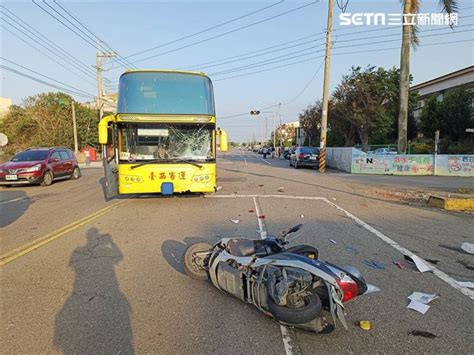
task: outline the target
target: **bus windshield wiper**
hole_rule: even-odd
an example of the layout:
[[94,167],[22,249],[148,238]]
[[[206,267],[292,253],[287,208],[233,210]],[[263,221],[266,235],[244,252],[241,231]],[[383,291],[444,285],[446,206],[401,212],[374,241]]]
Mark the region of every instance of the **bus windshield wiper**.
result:
[[203,166],[197,163],[184,159],[175,157],[175,158],[170,159],[173,161],[178,161],[190,164],[199,168],[200,169],[202,169]]
[[190,164],[199,168],[200,169],[202,169],[203,166],[199,164],[185,159],[179,158],[172,158],[170,159],[157,159],[149,160],[145,162],[139,163],[135,165],[131,166],[131,169],[134,169],[144,165],[161,162],[159,163],[164,163],[172,161],[178,161]]
[[164,161],[164,159],[152,159],[154,160],[149,160],[145,162],[139,163],[135,165],[131,166],[131,169],[134,169],[144,165],[160,162]]

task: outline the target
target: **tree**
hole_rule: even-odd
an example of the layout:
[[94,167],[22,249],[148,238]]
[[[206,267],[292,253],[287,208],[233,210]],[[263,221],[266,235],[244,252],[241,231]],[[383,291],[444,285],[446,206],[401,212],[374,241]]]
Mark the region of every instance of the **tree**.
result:
[[304,130],[308,145],[320,142],[318,138],[320,134],[321,116],[322,102],[318,100],[314,105],[309,105],[303,113],[299,114],[299,120],[300,126]]
[[[410,44],[415,48],[418,44],[417,29],[417,25],[402,25],[402,40],[400,66],[400,107],[398,119],[398,151],[405,154],[407,147],[407,133],[409,92],[410,76],[409,62],[410,58]],[[403,0],[403,13],[405,18],[409,20],[411,14],[415,15],[419,12],[421,1],[419,0]],[[439,0],[443,12],[450,14],[457,10],[457,0]]]
[[390,128],[391,119],[388,109],[388,105],[393,98],[394,87],[392,78],[397,69],[386,70],[383,68],[377,68],[370,66],[363,70],[359,67],[352,67],[350,74],[343,77],[342,81],[337,87],[333,95],[335,103],[335,111],[344,117],[355,126],[364,149],[368,151],[369,135],[386,135]]
[[[4,131],[9,138],[10,142],[6,150],[9,154],[25,148],[35,146],[63,146],[73,148],[74,143],[71,105],[73,98],[66,94],[58,92],[54,93],[50,92],[28,97],[23,100],[22,106],[12,106],[3,121]],[[79,146],[89,145],[94,146],[98,144],[98,135],[97,131],[98,117],[96,111],[84,107],[76,102],[75,104]]]
[[456,142],[468,137],[469,133],[465,129],[474,127],[474,123],[472,105],[472,101],[474,97],[473,92],[469,91],[462,87],[460,87],[455,89],[447,91],[443,98],[440,109],[441,121],[441,128],[445,135],[449,137],[452,141]]
[[442,115],[441,104],[437,98],[435,94],[429,97],[421,111],[419,119],[420,121],[420,129],[424,136],[428,138],[434,138],[436,130],[440,129],[442,125]]
[[441,136],[443,139],[443,147],[452,152],[456,150],[456,145],[466,143],[468,147],[473,145],[471,141],[469,144],[470,136],[466,129],[474,126],[474,122],[472,108],[473,93],[461,87],[447,91],[441,101],[435,94],[429,97],[420,115],[420,129],[427,138],[433,139],[436,130],[440,130]]

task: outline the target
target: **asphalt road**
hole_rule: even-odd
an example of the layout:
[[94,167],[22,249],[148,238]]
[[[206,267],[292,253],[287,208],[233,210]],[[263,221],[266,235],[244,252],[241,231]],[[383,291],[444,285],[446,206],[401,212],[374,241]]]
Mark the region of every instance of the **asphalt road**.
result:
[[[165,198],[150,196],[105,202],[101,188],[102,170],[84,169],[82,179],[55,183],[49,187],[18,187],[0,190],[1,263],[1,330],[0,347],[2,353],[114,353],[205,354],[360,353],[474,353],[473,295],[453,287],[453,280],[474,281],[474,256],[460,252],[458,248],[464,242],[474,243],[474,218],[470,215],[401,204],[369,196],[363,189],[370,184],[339,173],[320,174],[314,169],[291,169],[287,162],[274,159],[265,161],[258,155],[244,151],[233,151],[220,158],[218,167],[220,191],[215,195]],[[276,233],[292,225],[303,223],[303,229],[292,242],[317,246],[322,259],[341,265],[353,265],[362,270],[368,282],[380,288],[380,292],[367,295],[347,304],[348,331],[340,326],[330,335],[315,335],[292,329],[285,338],[279,325],[252,307],[214,289],[210,284],[193,280],[184,275],[181,257],[186,246],[199,241],[214,242],[221,236],[259,238],[253,195],[260,206],[269,232]],[[435,272],[421,273],[400,269],[392,263],[403,259],[402,248],[408,249],[421,257],[435,261]],[[439,294],[425,315],[406,309],[408,296],[415,291]],[[433,339],[408,335],[411,330],[424,330],[437,335]],[[385,269],[373,269],[362,263],[369,259],[384,263]],[[355,324],[360,320],[371,320],[373,329],[365,332]]]

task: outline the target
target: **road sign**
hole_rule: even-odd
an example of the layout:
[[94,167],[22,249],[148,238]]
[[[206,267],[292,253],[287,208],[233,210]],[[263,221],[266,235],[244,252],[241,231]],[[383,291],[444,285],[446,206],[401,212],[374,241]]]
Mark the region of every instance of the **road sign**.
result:
[[0,133],[0,147],[3,147],[7,145],[8,143],[8,138],[4,133]]

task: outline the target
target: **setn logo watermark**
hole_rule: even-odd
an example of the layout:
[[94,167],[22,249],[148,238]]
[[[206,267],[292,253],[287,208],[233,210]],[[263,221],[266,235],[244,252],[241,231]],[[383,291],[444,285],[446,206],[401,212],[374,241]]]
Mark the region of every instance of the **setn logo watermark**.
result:
[[442,14],[444,13],[421,13],[413,14],[391,13],[339,13],[340,26],[346,26],[353,25],[358,26],[369,25],[367,26],[380,25],[441,25],[458,26],[458,13]]

